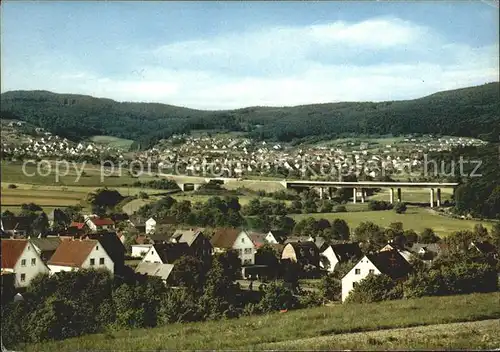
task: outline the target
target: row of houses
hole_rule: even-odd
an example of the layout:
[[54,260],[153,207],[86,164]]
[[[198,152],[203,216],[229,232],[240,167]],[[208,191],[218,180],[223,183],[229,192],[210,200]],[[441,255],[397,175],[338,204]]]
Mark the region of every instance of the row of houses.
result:
[[[231,250],[235,251],[241,261],[243,278],[248,269],[258,266],[265,271],[267,267],[256,261],[257,250],[265,245],[271,246],[277,254],[279,260],[298,263],[300,268],[304,269],[335,271],[339,263],[351,262],[355,263],[351,270],[342,278],[342,301],[346,298],[356,284],[370,274],[385,274],[395,280],[402,280],[410,273],[412,256],[418,256],[422,259],[430,261],[443,253],[446,249],[443,245],[415,243],[411,247],[399,248],[390,243],[376,253],[363,254],[359,243],[344,243],[330,244],[319,238],[285,236],[281,231],[273,231],[262,233],[233,228],[217,228],[212,237],[208,238],[201,227],[183,230],[177,229],[170,237],[164,234],[142,235],[140,243],[132,245],[132,256],[143,258],[134,271],[139,274],[159,277],[166,283],[174,269],[175,262],[181,257],[191,255],[208,264],[213,255]],[[125,267],[125,248],[119,236],[114,232],[100,232],[95,233],[29,238],[2,239],[2,280],[6,274],[14,277],[15,287],[26,287],[35,276],[41,273],[55,274],[59,272],[93,268],[97,269],[101,268],[115,274]],[[472,242],[471,247],[483,253],[497,250],[487,243]],[[95,225],[101,223],[95,219],[91,221]]]
[[77,238],[66,236],[53,236],[42,238],[33,238],[21,239],[5,238],[1,240],[2,275],[13,275],[15,287],[27,287],[33,278],[40,274],[53,274],[64,271],[71,271],[83,269],[105,269],[112,273],[124,266],[125,248],[114,233],[109,233]]

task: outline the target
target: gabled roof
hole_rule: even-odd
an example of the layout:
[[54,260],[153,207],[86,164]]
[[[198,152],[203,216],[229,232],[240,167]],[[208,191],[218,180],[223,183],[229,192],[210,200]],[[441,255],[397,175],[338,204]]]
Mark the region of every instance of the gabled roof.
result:
[[187,255],[191,255],[191,249],[187,243],[165,243],[163,244],[154,244],[153,246],[156,251],[160,257],[163,263],[167,264],[171,264],[181,257]]
[[417,253],[422,249],[427,252],[438,254],[441,252],[441,248],[439,244],[435,243],[413,243],[413,244],[410,249],[411,252]]
[[24,239],[1,239],[1,245],[2,269],[13,269],[20,257],[28,243],[28,241]]
[[380,272],[394,279],[396,279],[404,277],[410,273],[412,269],[411,265],[408,263],[399,252],[395,250],[393,251],[386,251],[370,254],[365,255],[377,268]]
[[88,218],[88,221],[91,221],[94,225],[99,226],[109,226],[114,225],[114,221],[112,219],[108,218]]
[[32,223],[32,219],[29,217],[17,216],[14,216],[10,217],[3,217],[1,218],[2,226],[3,230],[6,231],[29,231],[30,228]]
[[363,255],[358,242],[353,243],[337,244],[330,246],[332,249],[339,262],[346,262],[352,258],[360,259]]
[[152,263],[142,262],[138,264],[138,265],[135,271],[136,273],[159,277],[163,280],[167,280],[173,269],[174,265],[170,264]]
[[77,228],[79,230],[83,229],[86,225],[84,222],[71,222],[70,226],[69,227]]
[[288,233],[286,231],[282,230],[271,230],[270,232],[279,243],[283,243],[287,237],[288,235]]
[[229,249],[233,247],[234,243],[242,231],[238,229],[234,228],[218,228],[215,232],[210,242],[212,243],[213,247],[220,248],[224,248]]
[[171,239],[171,235],[166,233],[154,233],[156,234],[149,235],[149,238],[155,243],[169,242]]
[[102,246],[108,255],[111,259],[116,265],[124,263],[124,259],[126,250],[123,244],[114,232],[109,232],[107,233],[93,234],[89,234],[88,237],[90,239],[99,241]]
[[55,251],[62,241],[59,237],[46,237],[44,238],[31,238],[29,241],[35,246],[43,252],[46,251]]
[[302,242],[309,242],[310,238],[311,237],[305,236],[291,236],[287,238],[286,238],[284,242],[284,244]]
[[202,229],[197,229],[181,230],[177,229],[174,233],[172,237],[176,238],[177,242],[182,243],[186,243],[190,246],[191,246],[198,236],[202,235]]
[[481,241],[475,241],[471,243],[478,251],[484,254],[493,253],[497,252],[495,246],[487,241],[479,242]]
[[90,255],[95,246],[100,243],[96,240],[66,240],[62,241],[48,262],[49,265],[55,265],[75,267],[81,267],[86,258]]
[[249,232],[248,234],[250,238],[254,244],[256,248],[263,246],[266,242],[265,237],[266,239],[267,234],[260,233],[254,232]]

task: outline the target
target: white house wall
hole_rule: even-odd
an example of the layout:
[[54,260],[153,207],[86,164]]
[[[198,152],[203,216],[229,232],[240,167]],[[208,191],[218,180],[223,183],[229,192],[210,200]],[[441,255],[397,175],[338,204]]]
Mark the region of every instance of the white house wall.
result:
[[[26,246],[17,263],[15,264],[13,272],[15,273],[15,283],[16,287],[24,287],[28,286],[32,279],[41,273],[49,273],[49,269],[42,261],[39,255],[34,246],[30,242]],[[21,275],[25,273],[25,280],[21,282]],[[26,262],[25,266],[22,266],[22,262],[23,258]],[[32,259],[35,259],[35,263],[36,264],[32,265]]]
[[[59,265],[48,265],[49,269],[52,274],[64,271],[76,271],[80,269],[95,269],[95,270],[104,268],[108,270],[113,274],[114,272],[114,263],[101,245],[97,244],[92,250],[88,256],[84,261],[80,267],[76,267]],[[101,258],[104,258],[104,264],[99,264]],[[94,259],[94,265],[89,264],[91,259]]]
[[[329,246],[326,250],[321,253],[321,255],[327,258],[329,262],[329,266],[327,269],[328,272],[333,272],[338,262],[338,259],[333,250],[331,246]],[[320,260],[320,267],[323,268],[324,268],[324,266],[322,262]]]
[[132,245],[131,248],[131,253],[132,257],[142,258],[146,255],[152,246],[153,245]]
[[144,262],[155,263],[163,263],[159,255],[155,249],[154,246],[151,246],[147,253],[144,257],[142,261]]
[[255,264],[255,248],[253,243],[249,236],[243,231],[238,235],[235,241],[232,248],[236,250],[241,260],[242,265],[251,265]]
[[[342,279],[342,301],[344,302],[350,292],[353,288],[353,284],[358,282],[365,278],[365,277],[369,275],[371,269],[373,270],[373,274],[378,275],[381,273],[372,262],[368,260],[368,259],[365,255]],[[356,274],[356,269],[360,270],[359,274]]]

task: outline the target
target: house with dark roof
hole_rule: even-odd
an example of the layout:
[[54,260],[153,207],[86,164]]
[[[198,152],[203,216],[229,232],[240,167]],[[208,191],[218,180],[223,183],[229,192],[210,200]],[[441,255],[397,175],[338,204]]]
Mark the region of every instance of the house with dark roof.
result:
[[385,274],[394,280],[404,280],[412,270],[411,266],[405,258],[396,250],[384,251],[365,255],[360,260],[342,279],[342,301],[346,301],[345,300],[355,285],[370,274],[375,275]]
[[437,243],[413,243],[411,247],[407,247],[409,251],[421,259],[426,261],[430,261],[441,255],[443,253],[443,249],[441,245]]
[[111,259],[114,265],[114,272],[117,273],[125,264],[125,254],[126,250],[124,244],[120,240],[116,233],[112,232],[103,233],[89,234],[85,237],[88,239],[97,240],[102,246]]
[[208,263],[210,262],[213,250],[212,244],[211,244],[209,239],[202,233],[204,229],[198,228],[200,229],[195,229],[181,230],[179,229],[174,232],[173,239],[175,241],[178,243],[186,243],[190,248],[194,256],[199,259],[204,263]]
[[326,246],[321,253],[320,267],[330,272],[334,271],[337,264],[342,263],[348,262],[350,260],[359,260],[363,255],[360,247],[358,241],[353,243],[335,244]]
[[290,260],[291,262],[298,263],[303,268],[307,265],[311,265],[319,269],[319,263],[320,259],[319,250],[315,243],[310,241],[305,242],[293,242],[287,243],[283,249],[281,257],[282,260]]
[[9,217],[2,217],[0,220],[0,227],[2,231],[13,237],[25,237],[31,232],[32,220],[30,217],[16,216],[11,216]]
[[55,252],[58,247],[62,241],[60,237],[46,237],[42,238],[30,238],[29,240],[30,242],[38,253],[44,263],[47,263],[48,261]]
[[189,255],[193,255],[192,251],[187,243],[162,243],[160,244],[155,244],[150,247],[148,251],[143,258],[142,262],[148,263],[152,263],[173,264],[175,261],[183,256]]
[[498,257],[498,253],[497,249],[494,245],[487,241],[472,241],[469,247],[469,250],[474,249],[478,251],[480,253],[486,255],[492,254],[494,257]]
[[166,216],[162,218],[158,218],[152,217],[145,221],[145,230],[146,234],[153,234],[156,232],[158,225],[172,225],[176,224],[176,218],[173,216]]
[[11,273],[15,274],[14,283],[16,287],[27,287],[33,278],[42,273],[49,273],[49,269],[43,262],[37,251],[31,243],[26,239],[1,239],[1,267],[2,272]]
[[49,222],[49,227],[53,227],[57,224],[67,224],[71,222],[69,217],[65,212],[58,208],[55,208],[47,214],[47,215]]
[[[286,231],[280,230],[271,230],[267,233],[272,236],[272,238],[277,242],[275,243],[283,244],[288,236],[288,234]],[[270,243],[271,243],[272,239],[271,241],[269,237]]]
[[247,231],[234,228],[217,228],[215,231],[213,236],[210,241],[216,254],[230,250],[235,250],[240,258],[242,265],[255,265],[255,256],[256,248]]
[[63,271],[76,271],[82,269],[106,269],[113,273],[114,273],[114,264],[111,258],[98,240],[86,239],[74,239],[72,240],[63,240],[47,263],[52,275],[53,274]]

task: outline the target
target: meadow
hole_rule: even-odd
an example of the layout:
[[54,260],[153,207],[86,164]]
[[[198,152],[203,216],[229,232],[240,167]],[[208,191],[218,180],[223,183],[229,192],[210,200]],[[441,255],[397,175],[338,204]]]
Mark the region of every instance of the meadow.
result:
[[90,138],[91,141],[97,144],[104,145],[115,148],[120,149],[128,150],[134,141],[129,139],[125,139],[111,136],[99,135],[97,135]]
[[[440,297],[426,297],[418,299],[390,301],[367,304],[349,304],[329,306],[227,320],[191,323],[178,323],[156,328],[112,331],[106,333],[84,336],[61,341],[19,346],[24,351],[122,350],[147,351],[158,350],[219,350],[223,349],[242,350],[283,350],[294,349],[299,350],[324,349],[400,349],[421,347],[425,349],[436,348],[497,348],[499,341],[498,333],[500,313],[500,292],[493,293]],[[466,324],[463,322],[479,322]]]
[[345,220],[352,229],[356,227],[362,222],[370,221],[382,227],[387,227],[394,222],[401,222],[406,230],[412,229],[419,233],[426,228],[431,228],[440,236],[446,236],[456,231],[469,229],[473,229],[475,225],[480,223],[490,230],[492,223],[487,221],[469,220],[453,218],[442,215],[428,208],[422,208],[413,206],[409,206],[405,214],[397,214],[394,210],[378,211],[346,212],[334,213],[298,214],[291,216],[297,221],[310,217],[327,219],[331,221],[337,218]]

